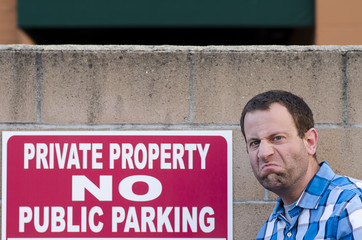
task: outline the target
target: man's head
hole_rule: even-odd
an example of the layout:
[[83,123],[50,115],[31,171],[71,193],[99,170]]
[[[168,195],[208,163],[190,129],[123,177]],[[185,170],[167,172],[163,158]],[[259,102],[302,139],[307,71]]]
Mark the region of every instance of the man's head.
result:
[[272,91],[260,94],[248,102],[243,111],[241,121],[241,126],[245,139],[250,162],[255,176],[263,186],[281,196],[285,204],[294,202],[319,168],[318,164],[314,156],[316,151],[317,141],[317,135],[316,131],[313,127],[314,123],[312,113],[306,103],[300,98],[290,93],[282,91]]
[[288,111],[291,115],[293,119],[299,135],[301,137],[303,137],[305,132],[314,127],[313,113],[309,107],[304,101],[303,99],[289,92],[284,91],[280,90],[272,90],[257,95],[250,100],[245,106],[242,112],[240,122],[241,130],[245,139],[245,132],[244,125],[245,115],[249,112],[257,110],[265,110],[269,109],[270,105],[274,103],[278,103],[286,107]]

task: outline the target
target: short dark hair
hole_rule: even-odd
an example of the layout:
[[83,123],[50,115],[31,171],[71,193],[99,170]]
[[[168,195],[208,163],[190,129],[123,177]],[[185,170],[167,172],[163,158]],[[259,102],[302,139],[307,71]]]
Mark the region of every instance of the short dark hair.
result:
[[281,90],[271,90],[257,95],[250,100],[248,102],[243,109],[240,121],[241,130],[245,139],[244,119],[247,113],[257,110],[268,110],[273,103],[278,103],[286,107],[288,111],[291,115],[293,119],[298,132],[299,137],[303,138],[306,132],[310,129],[314,127],[314,123],[313,114],[309,107],[302,98],[295,95],[289,92]]

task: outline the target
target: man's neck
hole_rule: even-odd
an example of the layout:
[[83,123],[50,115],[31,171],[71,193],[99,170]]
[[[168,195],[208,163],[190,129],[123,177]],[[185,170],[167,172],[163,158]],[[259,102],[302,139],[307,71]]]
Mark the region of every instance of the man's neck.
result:
[[318,171],[320,167],[316,160],[311,165],[311,171],[308,171],[308,174],[300,181],[292,185],[280,192],[275,194],[280,196],[284,204],[284,205],[288,205],[292,204],[297,201],[309,183],[313,178]]

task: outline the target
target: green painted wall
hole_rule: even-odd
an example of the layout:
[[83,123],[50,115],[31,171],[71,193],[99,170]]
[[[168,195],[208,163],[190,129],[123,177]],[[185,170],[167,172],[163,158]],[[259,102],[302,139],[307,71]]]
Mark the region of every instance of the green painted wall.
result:
[[22,28],[48,28],[67,27],[71,28],[84,27],[202,27],[314,27],[314,0],[222,0],[135,0],[43,0],[18,0],[18,25]]

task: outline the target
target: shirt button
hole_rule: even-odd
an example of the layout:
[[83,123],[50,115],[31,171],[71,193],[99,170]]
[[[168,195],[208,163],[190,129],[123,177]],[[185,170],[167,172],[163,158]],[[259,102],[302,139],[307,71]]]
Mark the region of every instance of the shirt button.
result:
[[292,233],[290,232],[288,232],[287,235],[287,237],[291,237]]

